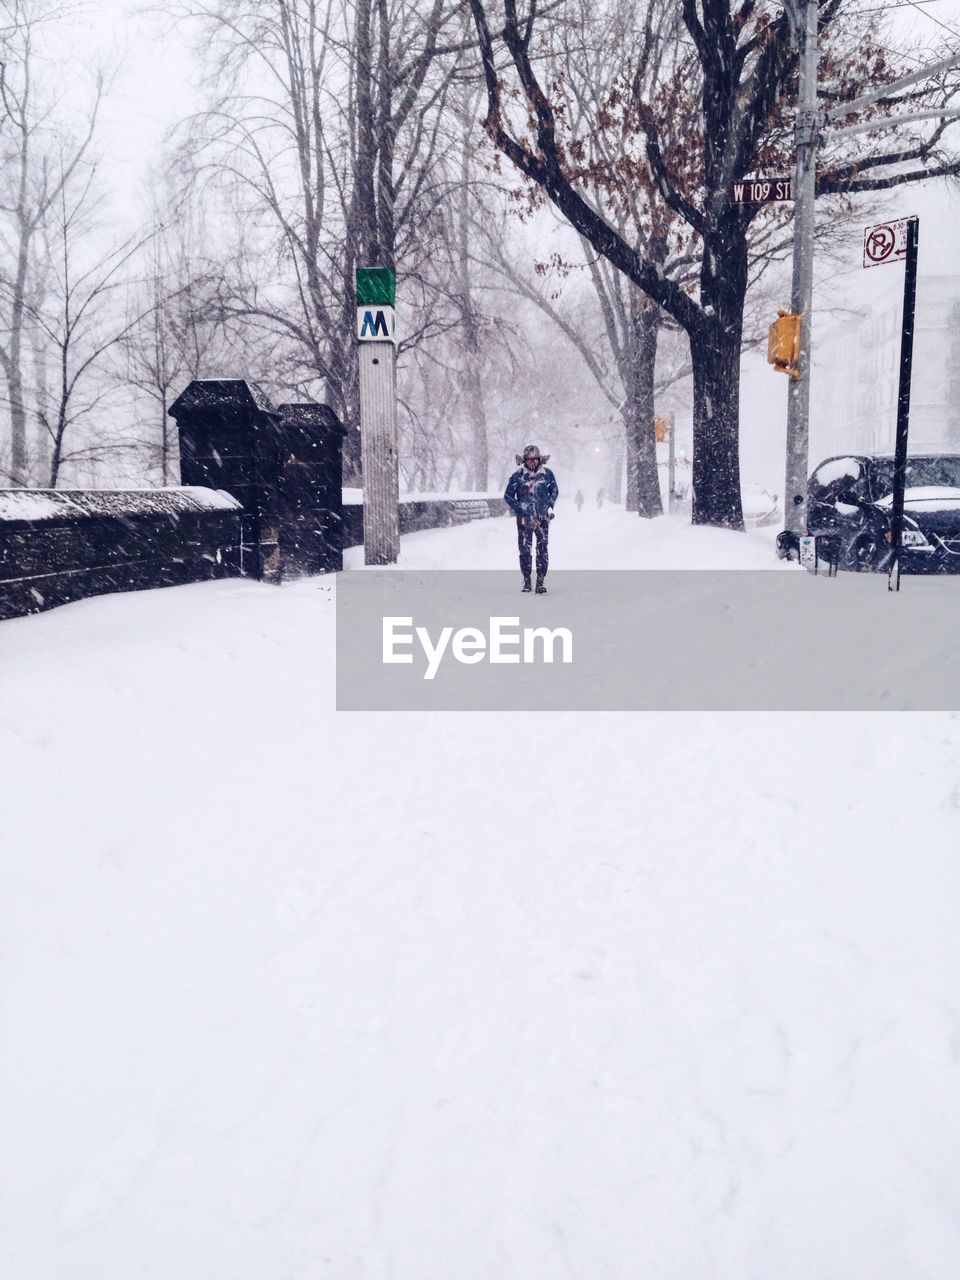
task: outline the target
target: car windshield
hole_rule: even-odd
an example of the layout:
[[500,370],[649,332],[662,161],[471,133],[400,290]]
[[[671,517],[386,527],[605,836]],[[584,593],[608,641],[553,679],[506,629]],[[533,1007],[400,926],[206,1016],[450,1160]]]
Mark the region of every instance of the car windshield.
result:
[[[954,488],[960,490],[960,458],[931,456],[908,459],[905,475],[905,485],[907,489],[926,488]],[[873,461],[871,468],[872,491],[873,501],[879,501],[892,494],[894,467],[893,461],[888,458]]]

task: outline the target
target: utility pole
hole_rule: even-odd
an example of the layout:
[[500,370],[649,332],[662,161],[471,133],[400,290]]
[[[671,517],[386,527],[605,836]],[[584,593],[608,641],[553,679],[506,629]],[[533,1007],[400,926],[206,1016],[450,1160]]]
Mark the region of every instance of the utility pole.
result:
[[813,291],[813,247],[816,179],[818,47],[818,0],[787,0],[789,14],[800,43],[799,96],[796,129],[796,156],[793,189],[795,203],[791,311],[801,316],[797,376],[789,378],[788,391],[784,514],[786,527],[797,534],[806,532],[806,490],[808,465],[812,299]]

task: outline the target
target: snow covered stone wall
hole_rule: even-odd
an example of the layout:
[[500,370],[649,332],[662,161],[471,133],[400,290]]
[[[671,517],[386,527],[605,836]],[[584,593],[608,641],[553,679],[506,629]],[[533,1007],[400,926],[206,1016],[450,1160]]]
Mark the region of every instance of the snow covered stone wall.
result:
[[[401,495],[399,511],[399,526],[401,535],[414,532],[468,523],[473,520],[508,514],[508,509],[501,494],[455,494]],[[343,512],[343,548],[361,545],[363,541],[363,517],[362,490],[345,490]]]
[[238,379],[192,381],[169,410],[178,425],[183,487],[143,491],[0,490],[0,619],[35,612],[91,595],[187,583],[215,577],[247,576],[271,582],[342,568],[342,424],[329,407],[312,403],[273,406],[257,385]]
[[239,575],[241,566],[241,504],[227,493],[189,487],[140,491],[0,490],[0,619],[32,613],[92,595],[165,586]]

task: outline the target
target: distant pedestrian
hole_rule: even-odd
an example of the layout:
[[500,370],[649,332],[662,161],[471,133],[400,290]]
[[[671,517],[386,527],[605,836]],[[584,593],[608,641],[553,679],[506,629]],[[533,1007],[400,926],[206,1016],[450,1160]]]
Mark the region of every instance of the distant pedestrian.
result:
[[602,486],[597,493],[597,507],[598,509],[602,508],[604,500],[605,492],[604,488]]
[[541,595],[547,591],[544,582],[548,568],[548,545],[549,523],[554,517],[554,505],[558,496],[558,486],[553,473],[545,465],[550,455],[543,455],[537,446],[529,445],[515,458],[520,468],[511,475],[503,497],[517,519],[519,561],[523,580],[522,592],[529,592],[532,586],[531,579],[533,565],[532,544],[536,535],[536,592]]
[[578,489],[576,492],[574,500],[577,508],[578,514],[581,513],[585,499],[582,490]]

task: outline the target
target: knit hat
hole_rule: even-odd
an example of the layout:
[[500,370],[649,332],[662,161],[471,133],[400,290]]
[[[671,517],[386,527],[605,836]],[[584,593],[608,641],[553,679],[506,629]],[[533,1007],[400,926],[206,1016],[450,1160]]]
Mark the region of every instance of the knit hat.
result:
[[522,466],[528,457],[538,457],[544,465],[549,459],[550,455],[541,453],[540,449],[536,445],[530,444],[523,450],[522,454],[515,455],[517,464]]

